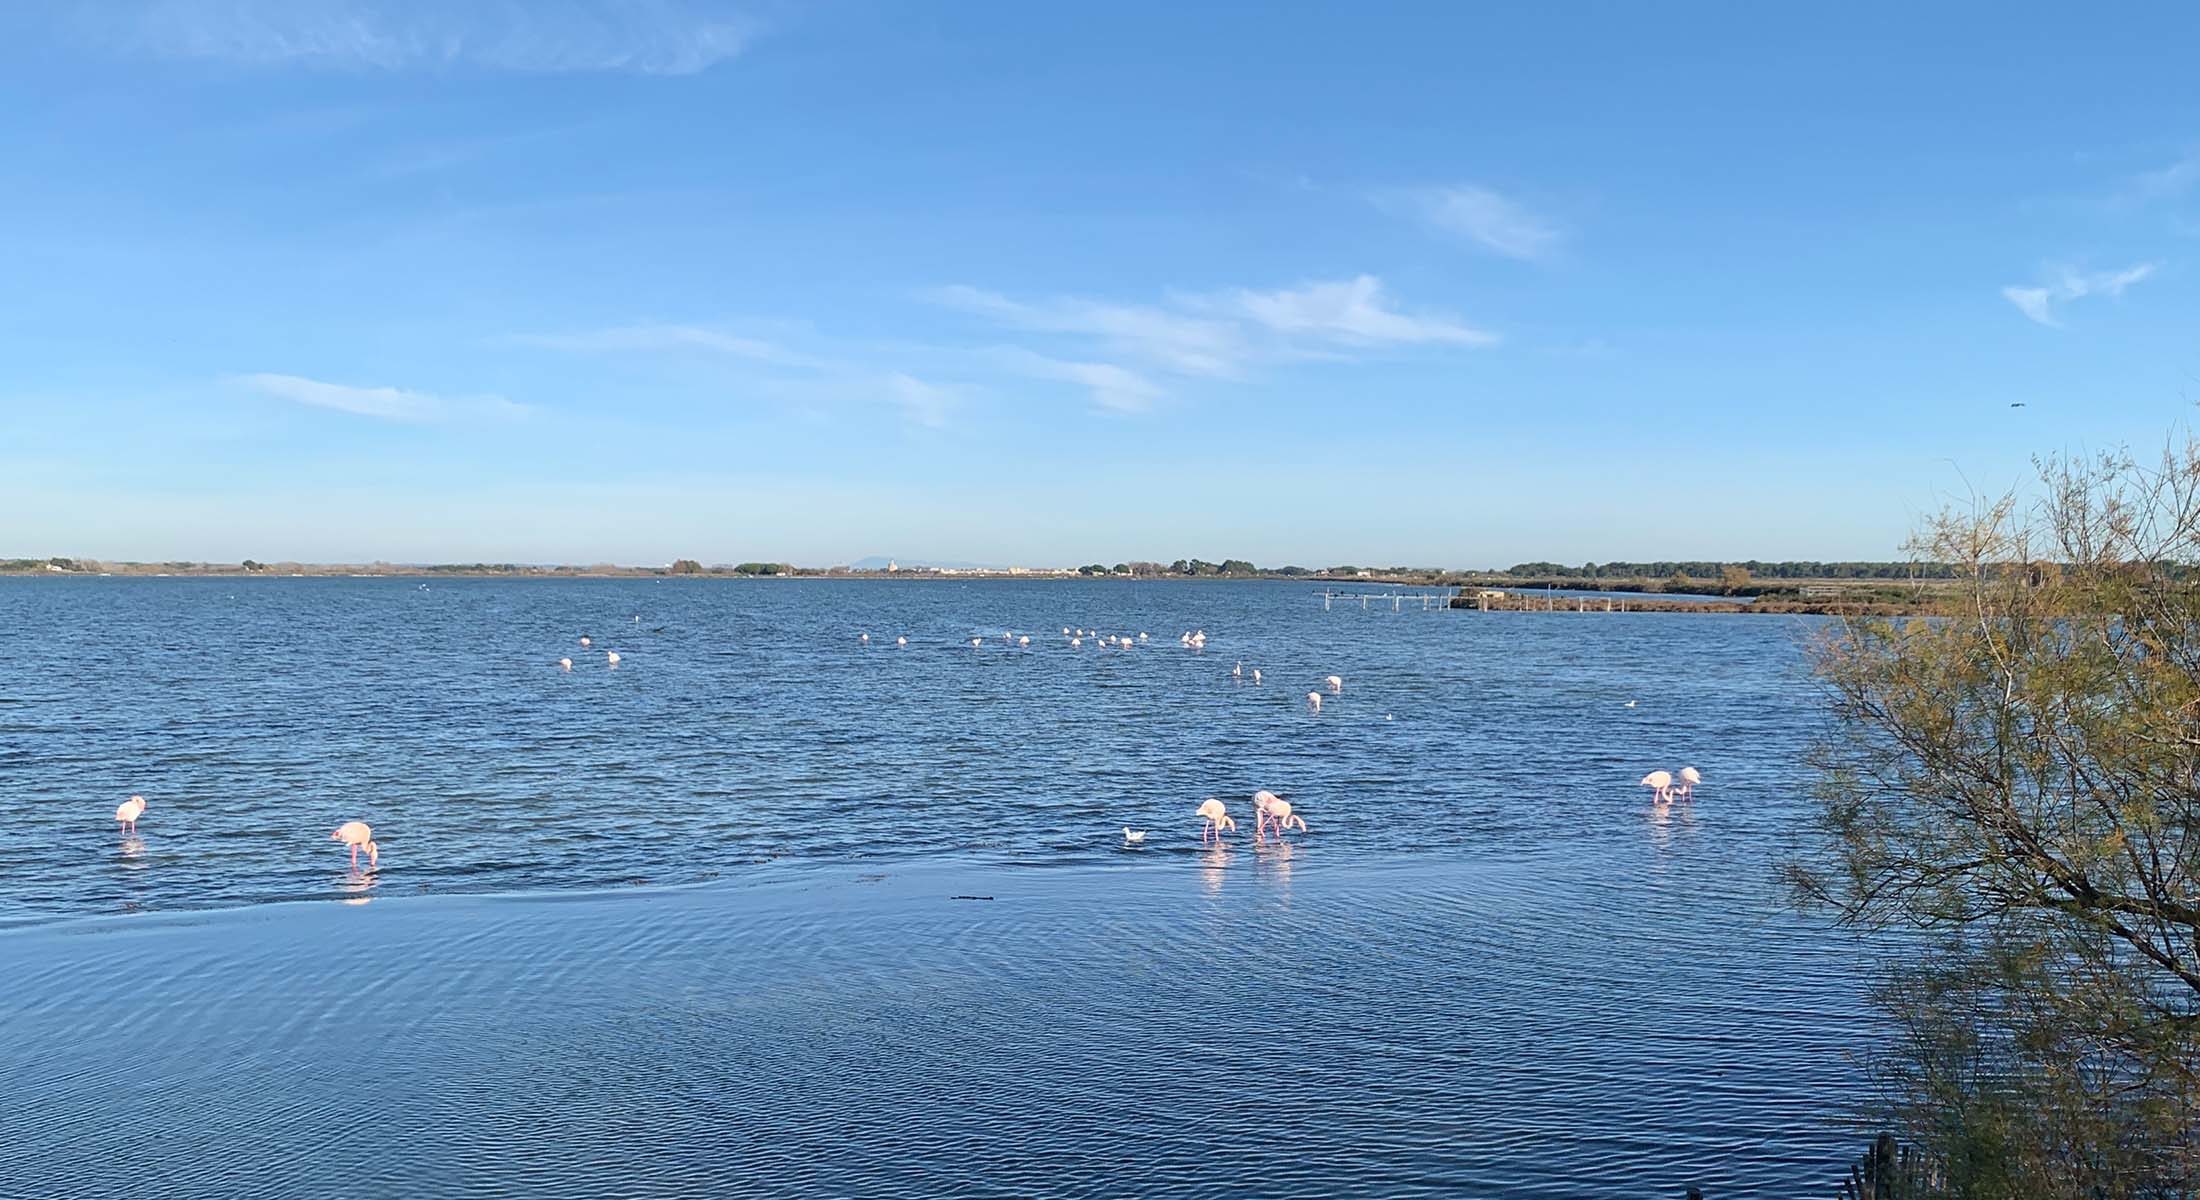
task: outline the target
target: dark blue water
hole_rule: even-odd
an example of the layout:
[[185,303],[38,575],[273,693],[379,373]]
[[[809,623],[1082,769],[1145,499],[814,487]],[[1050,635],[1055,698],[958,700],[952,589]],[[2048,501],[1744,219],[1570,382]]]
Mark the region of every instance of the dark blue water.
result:
[[[1782,910],[1771,870],[1808,820],[1801,750],[1820,718],[1799,650],[1811,627],[1776,618],[1323,610],[1318,587],[1269,583],[212,580],[0,580],[0,920],[0,1092],[44,1099],[0,1114],[0,1143],[35,1148],[0,1168],[0,1195],[425,1194],[1514,1195],[1804,1195],[1841,1173],[1863,1018],[1843,938]],[[1262,786],[1291,797],[1313,828],[1286,848],[1253,842],[1246,795]],[[1654,808],[1635,779],[1692,763],[1708,778],[1694,804]],[[349,818],[375,825],[383,870],[356,878],[327,830]],[[1203,851],[1193,807],[1220,795],[1245,823],[1229,847]],[[1069,647],[1062,626],[1151,638],[1133,650]],[[136,1130],[152,1127],[188,1170],[144,1170]],[[136,839],[118,834],[111,809],[132,791],[151,802]],[[1315,715],[1304,696],[1331,673],[1345,681]]]

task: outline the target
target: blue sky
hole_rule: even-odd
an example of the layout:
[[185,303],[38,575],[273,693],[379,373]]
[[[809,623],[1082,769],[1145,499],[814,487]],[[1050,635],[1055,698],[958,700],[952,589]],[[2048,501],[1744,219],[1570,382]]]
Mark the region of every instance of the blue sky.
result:
[[2200,91],[2189,84],[2200,14],[2172,4],[2085,13],[2011,5],[1111,5],[630,2],[367,3],[362,0],[106,0],[9,8],[0,21],[0,553],[123,558],[844,562],[874,554],[1033,564],[1172,557],[1483,566],[1529,559],[1892,557],[1915,519],[1949,501],[2022,483],[2032,453],[2160,443],[2200,390]]

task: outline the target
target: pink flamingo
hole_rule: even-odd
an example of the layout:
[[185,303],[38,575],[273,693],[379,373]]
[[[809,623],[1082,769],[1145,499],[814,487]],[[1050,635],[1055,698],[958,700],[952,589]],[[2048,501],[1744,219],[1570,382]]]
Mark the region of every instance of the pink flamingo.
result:
[[1254,794],[1253,801],[1258,815],[1257,834],[1270,824],[1275,825],[1279,837],[1294,825],[1303,831],[1307,828],[1303,818],[1294,815],[1292,805],[1275,794],[1265,790],[1259,790]]
[[1307,696],[1311,711],[1317,715],[1321,712],[1322,706],[1322,699],[1319,692],[1310,691]]
[[1664,770],[1656,770],[1645,776],[1640,782],[1640,786],[1652,788],[1655,802],[1666,803],[1672,798],[1674,781],[1671,773]]
[[1335,675],[1331,675],[1326,678],[1326,684],[1329,691],[1333,694],[1341,694],[1343,682],[1340,676]]
[[137,822],[148,806],[142,795],[132,795],[115,810],[115,818],[121,825],[121,832],[125,835],[135,835]]
[[1218,843],[1223,829],[1236,830],[1235,822],[1227,813],[1226,807],[1220,799],[1208,798],[1199,805],[1197,813],[1203,820],[1202,843],[1206,844],[1211,838]]
[[331,839],[349,845],[352,870],[357,871],[358,857],[362,847],[367,852],[370,872],[378,867],[378,847],[373,840],[371,827],[367,823],[355,820],[344,823],[330,834]]
[[1701,773],[1692,766],[1681,768],[1679,775],[1679,783],[1674,793],[1678,799],[1686,801],[1692,798],[1693,788],[1702,781]]

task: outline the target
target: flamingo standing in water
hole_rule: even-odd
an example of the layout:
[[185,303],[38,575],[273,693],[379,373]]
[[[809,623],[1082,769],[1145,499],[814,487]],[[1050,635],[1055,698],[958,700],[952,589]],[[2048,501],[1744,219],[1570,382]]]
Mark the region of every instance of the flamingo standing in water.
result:
[[1133,830],[1126,826],[1122,831],[1125,844],[1130,845],[1142,844],[1147,836],[1146,830]]
[[1199,805],[1196,813],[1203,819],[1202,844],[1206,844],[1211,839],[1219,843],[1221,832],[1225,827],[1233,832],[1237,829],[1234,820],[1228,816],[1225,804],[1220,799],[1208,798]]
[[1307,828],[1304,818],[1294,814],[1292,804],[1269,792],[1261,791],[1255,794],[1256,806],[1261,810],[1261,822],[1275,826],[1279,839],[1293,827],[1305,832]]
[[870,640],[870,636],[867,632],[859,633],[859,641],[867,644]]
[[1640,786],[1652,788],[1654,801],[1658,803],[1668,802],[1672,798],[1674,781],[1671,773],[1662,769],[1651,772],[1640,781]]
[[1309,691],[1307,697],[1311,711],[1315,714],[1320,714],[1322,707],[1322,699],[1319,692]]
[[1242,662],[1239,662],[1233,666],[1231,674],[1233,678],[1242,678],[1243,674]]
[[1674,791],[1676,798],[1686,801],[1691,799],[1694,786],[1702,781],[1702,776],[1698,769],[1692,766],[1681,768],[1678,776],[1679,782]]
[[1273,793],[1264,789],[1255,791],[1252,799],[1256,812],[1256,835],[1262,833],[1269,818],[1272,806],[1283,802]]
[[1252,679],[1253,683],[1258,684],[1262,682],[1262,673],[1257,667],[1252,673]]
[[907,639],[906,636],[901,636],[897,638],[896,643],[898,647],[906,647],[907,643]]
[[1326,684],[1329,691],[1333,694],[1341,694],[1342,686],[1343,682],[1340,676],[1335,675],[1331,675],[1326,678]]
[[558,664],[561,668],[561,670],[569,672],[572,667],[572,661],[570,657],[565,657],[560,659]]
[[579,643],[584,649],[592,645],[592,641],[590,637],[584,635],[579,638]]
[[350,848],[351,868],[356,872],[358,868],[358,857],[362,848],[367,852],[369,863],[369,871],[375,870],[378,864],[378,847],[373,840],[371,827],[367,823],[355,820],[344,823],[331,833],[331,839],[345,844]]
[[617,652],[607,652],[607,665],[611,668],[615,668],[619,665],[621,658]]
[[142,796],[133,794],[115,810],[115,818],[120,824],[122,834],[127,835],[135,835],[137,822],[148,806]]

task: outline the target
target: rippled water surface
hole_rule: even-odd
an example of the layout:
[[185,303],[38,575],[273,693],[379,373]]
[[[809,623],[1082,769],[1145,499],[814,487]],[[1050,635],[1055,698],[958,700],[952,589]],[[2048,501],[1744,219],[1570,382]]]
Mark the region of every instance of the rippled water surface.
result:
[[[0,925],[0,1091],[39,1100],[0,1111],[0,1143],[38,1149],[0,1161],[0,1195],[417,1194],[1335,1195],[1340,1193],[1559,1196],[1806,1195],[1836,1178],[1854,1137],[1841,1121],[1863,1024],[1843,938],[1782,911],[1770,872],[1808,814],[1800,752],[1818,720],[1796,621],[1699,615],[1323,611],[1317,587],[1249,583],[0,579]],[[1288,847],[1254,843],[1245,797],[1258,786],[1285,793],[1313,827]],[[1708,776],[1694,804],[1654,809],[1634,780],[1691,762]],[[355,878],[326,831],[355,817],[376,826],[382,872]],[[1203,852],[1192,807],[1221,795],[1245,823],[1228,849]],[[1151,639],[1133,650],[1069,647],[1063,625]],[[118,834],[111,809],[132,791],[151,802],[136,839]],[[1315,715],[1304,695],[1332,672],[1346,681]]]

